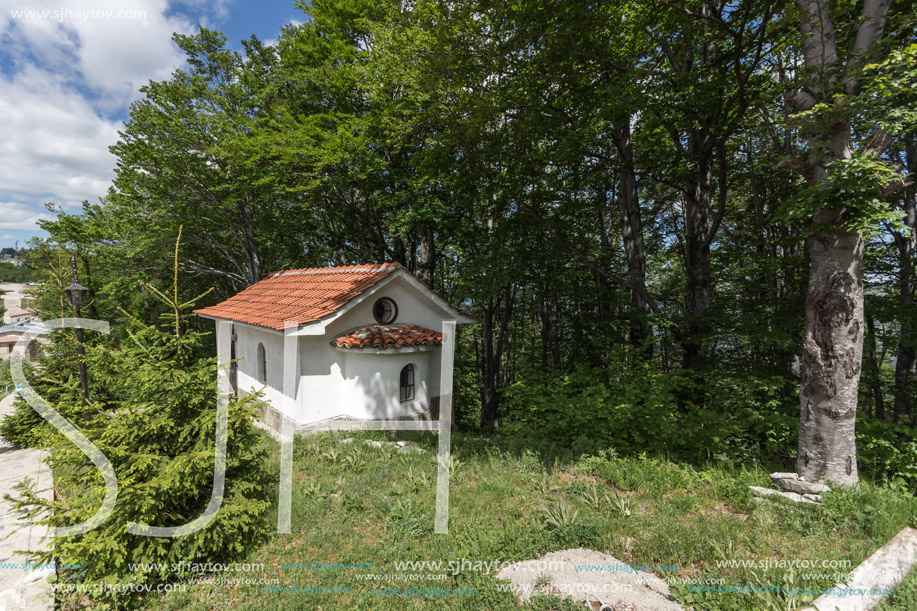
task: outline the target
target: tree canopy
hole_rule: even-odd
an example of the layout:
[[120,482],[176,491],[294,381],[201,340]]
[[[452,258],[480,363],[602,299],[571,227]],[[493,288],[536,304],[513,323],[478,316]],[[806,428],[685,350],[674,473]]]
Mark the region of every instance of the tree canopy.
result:
[[[800,466],[816,479],[856,479],[856,464],[894,478],[916,457],[914,271],[917,46],[913,3],[752,0],[748,2],[467,2],[317,0],[299,4],[306,22],[285,26],[273,46],[251,37],[238,54],[218,31],[175,36],[188,62],[169,79],[144,86],[112,151],[118,160],[113,188],[82,212],[41,223],[52,237],[34,244],[33,260],[53,271],[63,249],[77,254],[99,318],[155,321],[161,305],[136,289],[139,278],[164,280],[171,275],[171,248],[179,226],[184,226],[183,285],[220,301],[277,269],[396,260],[480,320],[460,337],[457,358],[458,424],[465,427],[493,427],[549,451],[589,452],[612,442],[628,451],[657,450],[699,459],[715,455]],[[46,310],[59,310],[58,284],[50,281],[43,297]]]

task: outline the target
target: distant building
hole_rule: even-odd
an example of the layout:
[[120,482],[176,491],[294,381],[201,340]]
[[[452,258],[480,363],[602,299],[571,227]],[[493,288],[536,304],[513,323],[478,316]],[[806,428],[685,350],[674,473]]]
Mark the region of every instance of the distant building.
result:
[[[35,318],[33,313],[32,319],[26,319],[0,326],[0,358],[7,359],[15,352],[17,352],[16,345],[23,335],[30,332],[36,335],[42,330],[41,322]],[[45,334],[31,341],[26,352],[18,351],[23,354],[25,359],[29,360],[33,360],[40,355],[40,346],[49,342]]]
[[37,314],[35,310],[29,309],[22,309],[9,312],[11,323],[24,322],[22,321],[38,320]]

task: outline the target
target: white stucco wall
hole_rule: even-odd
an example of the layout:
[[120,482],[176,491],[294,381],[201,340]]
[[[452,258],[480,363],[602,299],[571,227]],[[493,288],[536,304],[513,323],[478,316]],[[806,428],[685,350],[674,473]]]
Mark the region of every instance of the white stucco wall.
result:
[[[429,409],[431,394],[430,361],[439,359],[439,348],[423,351],[400,353],[379,353],[357,350],[338,350],[330,345],[332,336],[301,337],[301,371],[299,412],[295,419],[302,423],[342,416],[363,419],[385,419],[419,414]],[[415,400],[402,403],[399,399],[401,369],[410,363],[415,366]]]
[[[237,337],[236,346],[236,358],[238,359],[237,382],[240,392],[251,393],[262,389],[264,398],[276,409],[283,411],[283,336],[278,333],[252,326],[234,323],[233,327]],[[257,348],[259,343],[264,344],[267,367],[267,377],[266,384],[258,380]]]
[[[441,332],[443,319],[452,318],[432,302],[426,293],[419,291],[403,278],[399,277],[369,292],[362,301],[328,324],[323,335],[305,335],[297,337],[299,353],[299,378],[294,400],[285,402],[283,392],[284,334],[235,322],[237,359],[239,358],[237,378],[239,391],[263,390],[265,399],[277,410],[288,415],[297,423],[304,424],[342,416],[361,419],[385,419],[415,415],[429,410],[431,398],[439,395],[440,377],[440,347],[419,351],[387,353],[363,350],[341,350],[331,346],[332,339],[350,330],[377,324],[371,311],[377,299],[388,296],[398,305],[398,316],[391,324],[417,325]],[[399,400],[400,372],[407,363],[415,366],[415,399],[404,403]],[[267,361],[267,385],[257,381],[257,347],[259,342],[265,346]]]

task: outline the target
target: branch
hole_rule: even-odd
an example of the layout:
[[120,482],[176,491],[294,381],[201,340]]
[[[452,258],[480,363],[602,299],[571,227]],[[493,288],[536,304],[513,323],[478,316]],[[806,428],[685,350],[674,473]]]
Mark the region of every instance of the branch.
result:
[[777,165],[778,169],[790,169],[797,172],[808,181],[810,181],[814,170],[814,166],[808,162],[804,160],[796,158],[789,158],[778,161]]
[[645,300],[654,313],[660,313],[660,308],[645,287],[639,286],[609,272],[592,261],[580,248],[563,237],[539,214],[527,204],[519,202],[519,207],[544,225],[554,238],[560,242],[588,267],[610,282],[617,285],[639,293]]
[[912,176],[910,175],[904,177],[889,184],[881,190],[881,197],[884,198],[896,192],[913,185],[914,184]]
[[892,136],[883,129],[878,129],[873,135],[863,149],[863,153],[867,155],[879,156],[890,146],[893,140]]
[[845,87],[849,95],[855,94],[859,87],[859,79],[854,76],[855,69],[877,38],[881,36],[884,29],[887,14],[892,0],[865,0],[861,16],[862,20],[858,28],[848,64],[848,76],[845,82]]
[[247,285],[245,279],[241,275],[216,269],[196,262],[187,258],[183,258],[187,266],[195,270],[227,278],[231,280],[237,287],[240,283],[243,287]]
[[799,89],[786,94],[785,98],[797,111],[802,112],[806,111],[814,107],[817,101],[814,95],[806,89]]
[[692,11],[682,6],[672,4],[663,0],[657,0],[657,3],[668,8],[672,9],[689,17],[700,20],[706,20],[721,26],[727,32],[734,37],[737,35],[714,9],[715,8],[706,3],[702,5],[700,13]]

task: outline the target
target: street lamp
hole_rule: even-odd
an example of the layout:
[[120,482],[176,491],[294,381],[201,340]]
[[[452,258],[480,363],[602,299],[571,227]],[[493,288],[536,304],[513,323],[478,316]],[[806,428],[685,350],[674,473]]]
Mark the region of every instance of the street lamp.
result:
[[[78,275],[75,257],[72,256],[70,262],[72,273],[72,284],[64,289],[69,301],[75,308],[76,317],[81,319],[81,306],[86,304],[88,300],[88,289],[78,283]],[[79,362],[80,383],[83,396],[84,406],[89,404],[88,384],[86,371],[84,341],[83,331],[82,327],[77,327],[78,352]],[[89,414],[85,413],[83,418],[89,420]]]
[[[87,288],[75,282],[64,289],[67,295],[70,304],[75,306],[78,308],[87,303],[88,290]],[[79,311],[76,317],[80,317]]]

